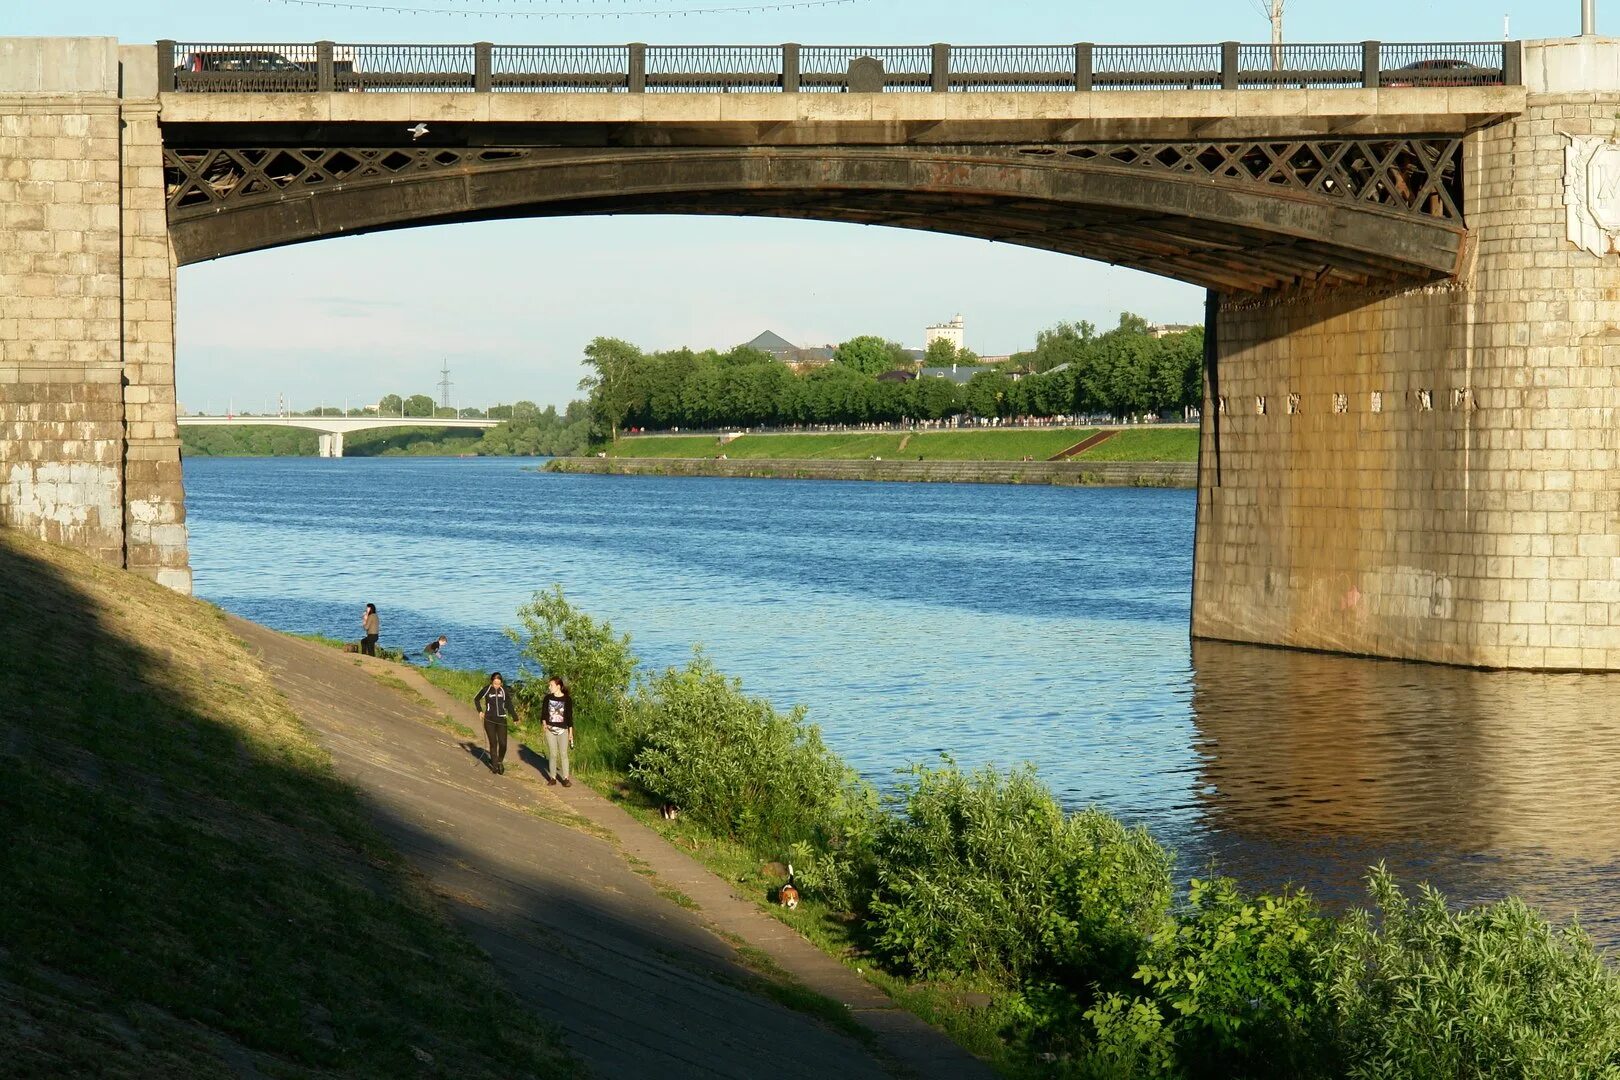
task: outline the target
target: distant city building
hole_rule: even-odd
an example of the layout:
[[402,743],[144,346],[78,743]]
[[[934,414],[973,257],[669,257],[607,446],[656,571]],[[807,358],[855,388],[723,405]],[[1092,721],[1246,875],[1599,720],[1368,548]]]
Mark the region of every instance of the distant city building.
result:
[[1154,338],[1162,338],[1174,334],[1184,333],[1199,328],[1192,324],[1150,324],[1149,331]]
[[877,381],[896,383],[902,383],[914,380],[919,377],[917,372],[904,369],[895,369],[876,376]]
[[965,384],[975,375],[981,372],[994,370],[987,365],[977,364],[953,364],[948,366],[923,367],[919,373],[921,377],[933,377],[944,378],[959,384]]
[[793,344],[773,331],[765,331],[749,342],[745,343],[745,347],[767,353],[783,363],[797,368],[824,364],[833,360],[834,348],[830,345],[820,347],[802,348]]
[[945,323],[925,327],[924,351],[937,340],[947,340],[958,350],[964,348],[965,334],[965,325],[963,315],[957,314],[953,319]]

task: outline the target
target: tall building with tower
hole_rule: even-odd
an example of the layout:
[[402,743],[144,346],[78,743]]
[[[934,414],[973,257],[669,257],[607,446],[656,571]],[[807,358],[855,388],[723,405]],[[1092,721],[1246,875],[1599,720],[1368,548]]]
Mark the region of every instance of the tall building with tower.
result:
[[964,347],[965,331],[964,317],[959,313],[948,322],[925,327],[924,351],[936,340],[948,340],[958,351]]

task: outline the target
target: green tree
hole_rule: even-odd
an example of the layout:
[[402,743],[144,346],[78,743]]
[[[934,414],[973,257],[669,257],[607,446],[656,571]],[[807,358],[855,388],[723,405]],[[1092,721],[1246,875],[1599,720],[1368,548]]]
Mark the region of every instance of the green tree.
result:
[[960,350],[949,340],[945,338],[937,338],[927,346],[923,360],[924,366],[939,367],[944,367],[960,362]]
[[969,412],[978,417],[987,418],[1008,415],[1007,406],[1012,384],[1008,377],[998,371],[981,371],[970,379],[965,390],[965,403]]
[[909,366],[910,362],[904,347],[871,334],[853,338],[839,345],[834,354],[834,361],[857,372],[874,376],[897,368]]
[[591,373],[580,380],[579,389],[588,391],[590,407],[599,426],[605,428],[609,438],[614,439],[626,416],[637,407],[636,369],[645,358],[635,346],[617,338],[597,337],[585,349],[584,363]]
[[415,394],[404,401],[404,416],[413,418],[432,417],[435,411],[435,404],[432,398],[423,394]]
[[923,377],[910,384],[912,398],[914,403],[912,416],[921,420],[938,420],[960,414],[965,407],[965,400],[961,388],[949,379],[937,377]]
[[387,394],[379,402],[377,406],[377,412],[379,416],[402,416],[403,401],[399,394]]

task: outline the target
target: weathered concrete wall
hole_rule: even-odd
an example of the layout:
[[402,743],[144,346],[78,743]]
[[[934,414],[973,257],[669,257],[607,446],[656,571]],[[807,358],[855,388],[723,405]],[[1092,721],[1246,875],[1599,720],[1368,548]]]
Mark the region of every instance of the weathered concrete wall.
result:
[[1472,257],[1461,283],[1391,296],[1340,294],[1225,306],[1219,313],[1219,354],[1204,421],[1193,630],[1199,636],[1484,666],[1620,669],[1620,258],[1583,251],[1567,240],[1564,192],[1566,134],[1608,136],[1620,131],[1620,80],[1604,90],[1551,92],[1545,72],[1564,69],[1532,45],[1525,70],[1543,73],[1522,116],[1471,135],[1466,177]]
[[156,94],[156,49],[127,47],[121,51],[124,71],[122,189],[124,402],[126,430],[125,502],[126,565],[178,590],[191,591],[176,409],[174,330],[176,265],[168,233],[159,110]]
[[112,38],[0,40],[0,338],[0,523],[81,548],[113,564],[141,570],[176,588],[189,589],[173,390],[173,261],[168,249],[155,95],[155,60],[146,49],[147,98],[120,101],[120,51]]

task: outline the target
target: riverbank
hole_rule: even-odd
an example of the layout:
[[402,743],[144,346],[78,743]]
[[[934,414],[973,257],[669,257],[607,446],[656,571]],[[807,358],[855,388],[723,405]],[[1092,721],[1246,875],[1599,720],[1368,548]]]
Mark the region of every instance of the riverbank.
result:
[[1197,462],[1199,433],[1196,426],[1150,425],[1129,427],[1019,428],[970,428],[910,431],[848,431],[746,434],[730,439],[711,434],[688,435],[674,434],[623,436],[604,451],[611,458],[715,458],[724,453],[728,460],[863,460],[1043,462],[1073,453],[1075,461],[1131,461]]
[[333,775],[330,757],[213,607],[63,549],[0,528],[0,618],[11,630],[0,680],[0,843],[0,1074],[23,1076],[450,1076],[493,1079],[578,1075],[553,1027],[516,999],[379,830],[356,792]]
[[694,458],[554,458],[541,466],[544,472],[628,476],[761,478],[1083,486],[1194,488],[1197,482],[1196,462],[1032,461],[791,460]]
[[415,668],[341,652],[233,618],[230,626],[260,654],[278,688],[333,753],[336,770],[374,805],[388,834],[520,997],[560,1025],[566,1042],[599,1077],[656,1076],[692,1080],[770,1076],[812,1079],[830,1069],[853,1080],[882,1080],[895,1060],[922,1076],[989,1077],[989,1070],[860,978],[733,893],[733,887],[586,785],[549,787],[540,768],[542,747],[525,726],[514,727],[503,776],[489,772],[483,732],[470,703],[479,675],[461,672],[450,695]]
[[[1370,870],[1367,908],[1332,916],[1296,888],[1256,896],[1229,879],[1172,881],[1170,853],[1145,832],[1096,809],[1065,812],[1029,769],[963,771],[951,763],[911,768],[892,794],[880,800],[821,740],[800,709],[781,713],[717,671],[699,654],[684,668],[644,673],[628,638],[577,610],[553,589],[519,612],[525,666],[569,676],[580,726],[577,768],[606,794],[643,817],[674,806],[680,813],[661,828],[762,904],[775,898],[784,859],[794,864],[800,906],[781,917],[811,940],[924,1004],[929,991],[957,999],[939,1015],[953,1035],[1018,1074],[1102,1078],[1381,1075],[1394,1060],[1404,1075],[1493,1078],[1599,1074],[1620,1059],[1620,977],[1577,926],[1556,927],[1514,897],[1458,911],[1430,889],[1410,897],[1381,866]],[[436,670],[430,675],[464,693],[474,676]]]

